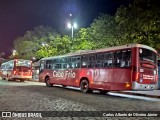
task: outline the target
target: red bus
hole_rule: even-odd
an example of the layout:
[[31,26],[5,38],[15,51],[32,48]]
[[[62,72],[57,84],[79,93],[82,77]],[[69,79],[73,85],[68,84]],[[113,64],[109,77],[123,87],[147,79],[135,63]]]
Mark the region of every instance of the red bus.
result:
[[2,79],[13,80],[17,80],[17,79],[21,81],[28,80],[32,78],[32,61],[28,60],[19,59],[15,59],[13,60],[12,60],[2,63],[1,68],[1,75]]
[[81,91],[85,93],[87,92],[91,92],[94,90],[100,90],[101,93],[105,93],[109,91],[116,90],[150,90],[157,89],[158,73],[157,72],[157,51],[152,48],[148,46],[139,44],[130,44],[126,45],[101,49],[85,51],[78,52],[72,53],[66,55],[50,57],[41,59],[40,64],[40,69],[39,80],[46,83],[46,86],[53,86],[53,84],[58,84],[64,87],[69,86],[80,87]]

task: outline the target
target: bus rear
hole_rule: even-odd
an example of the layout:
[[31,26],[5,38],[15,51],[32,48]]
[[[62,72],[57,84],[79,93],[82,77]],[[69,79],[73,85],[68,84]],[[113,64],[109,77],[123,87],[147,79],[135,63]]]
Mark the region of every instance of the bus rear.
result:
[[18,79],[22,81],[31,79],[32,77],[32,61],[19,59],[16,59],[14,62],[14,68],[12,72],[12,79]]
[[135,62],[134,62],[136,67],[133,67],[133,71],[134,75],[132,85],[132,89],[135,90],[152,90],[157,89],[158,78],[157,63],[157,54],[155,50],[149,47],[145,47],[144,44],[142,48],[142,46],[136,48],[135,52],[138,53],[134,56],[135,58]]

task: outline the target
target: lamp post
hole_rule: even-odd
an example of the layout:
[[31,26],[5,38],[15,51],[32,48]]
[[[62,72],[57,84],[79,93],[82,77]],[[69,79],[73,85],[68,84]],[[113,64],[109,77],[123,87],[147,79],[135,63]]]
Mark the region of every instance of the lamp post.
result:
[[73,41],[74,29],[78,28],[77,27],[77,24],[75,22],[74,24],[68,23],[68,28],[72,30],[71,31],[72,34],[71,35]]

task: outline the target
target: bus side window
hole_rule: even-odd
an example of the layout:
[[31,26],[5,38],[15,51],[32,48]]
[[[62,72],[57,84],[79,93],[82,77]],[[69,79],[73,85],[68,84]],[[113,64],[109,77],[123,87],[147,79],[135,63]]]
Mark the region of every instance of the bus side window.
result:
[[48,69],[48,59],[46,62],[45,68]]
[[56,68],[56,64],[53,63],[52,68],[53,69],[55,69]]
[[80,68],[80,62],[81,64],[80,57],[81,56],[75,56],[71,57],[69,62],[67,64],[67,68]]
[[94,68],[95,67],[95,63],[96,57],[95,55],[90,55],[89,57],[88,68]]
[[7,65],[7,69],[12,70],[13,68],[13,62],[11,60]]
[[114,53],[109,53],[105,54],[105,56],[104,67],[112,67],[113,61],[113,56],[112,58],[113,54]]
[[105,65],[103,65],[104,63],[104,54],[100,53],[102,54],[97,54],[97,56],[96,67],[99,67],[97,68],[102,67]]
[[117,51],[116,53],[115,51],[114,62],[114,67],[120,67],[121,65],[120,60],[121,62],[122,56],[122,51]]
[[62,69],[61,64],[57,63],[56,65],[55,63],[55,69],[61,69],[61,67]]
[[117,51],[115,54],[115,58],[114,65],[116,67],[129,67],[131,62],[131,51],[129,50],[125,50],[121,51]]
[[1,68],[1,70],[5,70],[5,65],[2,65]]
[[88,64],[88,56],[87,55],[83,55],[82,57],[82,61],[81,66],[83,68],[87,68]]
[[75,68],[75,64],[76,63],[73,62],[69,63],[69,68]]
[[61,66],[63,69],[67,68],[67,64],[66,63],[62,63]]
[[46,63],[46,69],[52,69],[52,60],[47,60]]
[[71,62],[69,64],[70,67],[68,68],[75,68],[75,65],[76,57],[72,56],[74,57],[71,57]]
[[122,57],[124,58],[122,58],[124,62],[124,67],[129,67],[131,63],[131,50],[127,50],[122,52]]
[[52,69],[53,63],[52,65],[53,61],[51,59],[49,62],[49,69]]
[[75,68],[80,68],[81,66],[81,61],[80,56],[77,56],[76,59]]
[[80,68],[80,62],[76,62],[75,64],[75,68]]

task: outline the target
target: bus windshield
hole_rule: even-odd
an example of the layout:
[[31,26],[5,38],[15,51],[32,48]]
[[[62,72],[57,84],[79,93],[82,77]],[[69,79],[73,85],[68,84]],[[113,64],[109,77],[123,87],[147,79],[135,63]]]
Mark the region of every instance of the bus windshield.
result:
[[31,61],[27,60],[17,60],[16,62],[16,66],[20,66],[31,67]]
[[152,51],[144,48],[140,48],[139,51],[140,62],[141,61],[146,61],[151,62],[155,64],[156,64],[156,53],[155,53]]

